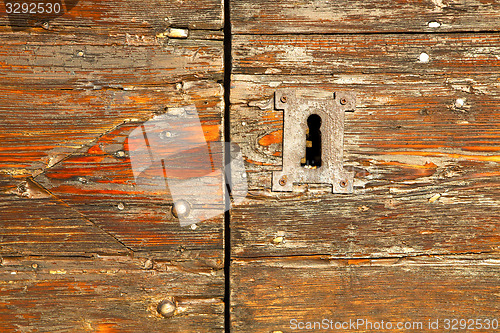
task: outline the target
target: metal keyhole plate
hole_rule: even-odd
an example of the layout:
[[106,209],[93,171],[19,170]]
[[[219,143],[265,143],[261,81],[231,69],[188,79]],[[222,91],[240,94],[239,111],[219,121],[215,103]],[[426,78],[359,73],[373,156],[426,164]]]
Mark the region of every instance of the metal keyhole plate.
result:
[[[344,170],[343,163],[344,115],[345,111],[355,111],[355,98],[353,93],[344,92],[330,93],[325,98],[325,93],[320,94],[292,89],[282,89],[275,92],[275,107],[279,110],[284,110],[283,124],[283,170],[273,172],[272,191],[292,191],[294,183],[332,184],[332,193],[352,193],[354,173]],[[317,168],[305,168],[301,166],[301,160],[305,155],[304,139],[307,131],[307,119],[312,113],[321,117],[322,122],[320,128],[322,140],[321,166]]]

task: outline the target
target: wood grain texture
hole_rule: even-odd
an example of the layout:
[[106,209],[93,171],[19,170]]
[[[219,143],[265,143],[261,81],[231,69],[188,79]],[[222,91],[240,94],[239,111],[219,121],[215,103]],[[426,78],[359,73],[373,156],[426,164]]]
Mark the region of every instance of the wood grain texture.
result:
[[[332,254],[338,256],[398,256],[411,254],[498,251],[498,169],[500,140],[499,111],[499,80],[497,47],[487,49],[488,39],[497,40],[497,35],[419,35],[307,36],[235,36],[235,42],[231,116],[232,140],[240,146],[246,161],[250,189],[254,190],[246,203],[232,210],[233,255],[237,257],[276,256],[311,254]],[[356,93],[356,112],[346,114],[344,141],[344,166],[355,173],[355,194],[348,196],[330,195],[326,187],[305,185],[297,187],[295,193],[281,194],[270,192],[272,171],[281,169],[283,114],[274,108],[274,91],[279,88],[293,88],[307,90],[323,90],[326,99],[333,91],[346,90]],[[418,53],[429,48],[430,63],[418,63]],[[283,236],[284,244],[275,245],[272,239]]]
[[[130,131],[140,127],[144,122],[131,122],[121,126],[101,137],[95,142],[54,166],[35,178],[42,186],[104,230],[114,236],[133,251],[161,251],[175,255],[185,250],[211,250],[223,248],[223,209],[211,219],[199,222],[195,231],[188,226],[181,226],[171,212],[172,198],[169,190],[154,187],[140,186],[139,180],[134,178],[130,157]],[[214,113],[201,114],[200,120],[209,143],[217,142],[221,139],[220,114]],[[185,192],[194,195],[200,195],[208,198],[211,193],[199,193],[198,184]],[[213,198],[223,198],[222,181],[220,181],[219,192],[213,194]],[[187,174],[194,165],[183,165],[182,173]],[[116,154],[120,151],[124,156]],[[170,146],[164,145],[164,150]],[[159,148],[152,145],[152,149]]]
[[[161,114],[172,108],[188,106],[197,109],[210,141],[221,141],[222,126],[222,91],[220,83],[205,81],[186,81],[155,88],[147,87],[127,89],[109,88],[61,90],[65,83],[61,78],[56,89],[45,90],[41,87],[25,85],[22,92],[13,87],[9,89],[3,108],[5,126],[0,130],[2,138],[0,161],[3,174],[15,179],[17,183],[5,188],[5,201],[3,207],[4,226],[13,230],[3,229],[3,253],[29,254],[106,253],[122,253],[130,251],[129,246],[138,251],[147,249],[156,251],[169,250],[174,255],[186,249],[222,249],[222,217],[212,220],[195,231],[181,226],[170,214],[171,202],[167,193],[139,195],[133,188],[132,169],[129,160],[115,157],[116,152],[122,150],[128,133],[120,133],[120,128],[133,129],[157,114]],[[26,176],[39,175],[35,182],[46,176],[41,174],[53,168],[46,174],[52,178],[61,178],[70,183],[60,192],[49,182],[45,184],[56,198],[27,198],[16,192],[16,188]],[[85,184],[81,184],[80,177],[90,180]],[[117,208],[122,203],[126,208],[122,211]],[[73,236],[60,234],[71,231]],[[123,238],[127,245],[119,244]],[[90,156],[81,156],[90,151]]]
[[0,208],[1,231],[0,236],[0,255],[12,256],[27,255],[83,255],[95,253],[104,254],[126,254],[131,252],[110,235],[93,224],[80,214],[55,198],[43,198],[31,199],[2,194]]
[[66,90],[99,87],[130,88],[136,86],[153,86],[179,82],[183,80],[210,79],[220,79],[222,75],[222,43],[221,36],[206,32],[183,39],[174,39],[153,35],[130,35],[124,32],[114,35],[81,32],[70,34],[61,34],[54,32],[35,32],[31,34],[3,31],[0,35],[3,44],[0,54],[1,69],[5,76],[2,80],[7,85],[33,84],[49,88],[55,84],[63,82],[66,86],[61,88]]
[[[200,259],[176,261],[152,261],[145,258],[134,259],[127,257],[81,258],[59,258],[4,258],[0,268],[0,331],[5,332],[24,332],[28,331],[59,332],[215,332],[223,332],[223,289],[224,279],[221,273],[221,266],[212,266],[200,263]],[[169,318],[159,316],[156,307],[163,299],[171,299],[176,305],[175,314]]]
[[453,180],[439,181],[431,184],[405,188],[389,187],[368,190],[356,189],[352,195],[333,195],[326,190],[305,185],[295,189],[294,193],[280,194],[263,191],[253,191],[245,203],[233,209],[231,215],[232,244],[232,257],[237,258],[245,257],[292,256],[326,254],[336,257],[397,257],[427,254],[470,253],[498,253],[500,241],[499,234],[499,176],[476,175],[471,177],[457,177]]
[[[145,1],[102,2],[102,1],[79,1],[71,11],[41,27],[40,21],[25,31],[10,31],[6,14],[0,20],[0,39],[3,45],[0,51],[1,79],[0,118],[4,124],[0,132],[0,168],[5,168],[3,173],[35,175],[59,159],[120,124],[126,119],[145,119],[165,108],[192,103],[199,107],[221,110],[221,87],[215,82],[223,77],[222,60],[223,54],[221,26],[222,22],[222,3],[202,0],[181,5],[169,2]],[[170,38],[168,32],[170,27],[181,27],[189,30],[186,39]]]
[[[379,34],[371,35],[299,35],[261,36],[249,35],[235,36],[233,43],[233,74],[304,74],[308,75],[321,74],[327,75],[340,74],[371,74],[386,73],[406,75],[440,74],[448,76],[498,73],[497,68],[500,62],[500,50],[498,46],[500,38],[498,34]],[[421,53],[426,53],[429,57],[428,62],[419,61]]]
[[[129,31],[137,31],[143,28],[160,30],[170,26],[183,27],[194,29],[203,29],[218,30],[222,28],[223,20],[223,13],[222,2],[217,0],[199,0],[186,2],[180,1],[173,1],[147,0],[119,1],[79,0],[76,5],[68,13],[63,5],[65,14],[50,21],[50,29],[66,31],[84,29],[90,27],[101,29],[107,29],[113,32],[128,30]],[[0,3],[0,10],[2,14],[0,21],[0,26],[9,25],[4,3]],[[32,25],[40,26],[42,22],[32,21]]]
[[[220,84],[212,81],[181,81],[176,84],[166,84],[162,86],[158,83],[150,87],[121,84],[118,76],[112,79],[98,78],[94,81],[64,81],[71,79],[69,75],[56,78],[52,88],[50,83],[44,88],[41,82],[34,83],[28,82],[18,85],[11,83],[1,87],[3,93],[0,99],[0,115],[3,125],[0,129],[0,167],[4,173],[19,175],[36,175],[82,147],[92,143],[96,138],[133,119],[145,121],[169,108],[194,106],[202,117],[218,118],[219,124],[222,110],[222,88]],[[109,75],[114,75],[112,70]]]
[[[492,30],[497,31],[500,27],[500,2],[495,0],[483,1],[478,0],[468,1],[449,0],[401,1],[380,0],[364,1],[336,1],[304,0],[291,2],[275,0],[243,1],[233,0],[231,4],[231,15],[233,30],[236,34],[289,34],[316,33],[320,34],[335,33],[366,33],[381,32],[385,33],[400,32],[448,32]],[[429,27],[429,22],[436,22],[441,25],[437,27]]]
[[[498,319],[498,278],[500,179],[499,169],[500,129],[499,116],[500,94],[499,1],[325,1],[231,1],[233,48],[230,119],[231,140],[240,146],[245,162],[250,192],[246,200],[231,210],[231,332],[294,332],[290,319],[304,322],[364,320],[374,322],[423,321],[422,331],[430,331],[428,320],[440,320],[438,331],[445,331],[443,318],[481,318]],[[356,95],[356,111],[346,114],[344,140],[344,166],[355,173],[354,193],[350,195],[331,194],[328,186],[317,184],[297,184],[291,193],[271,192],[272,172],[282,168],[283,112],[274,108],[274,92],[285,87],[307,92],[322,91],[323,98],[331,98],[334,91],[350,91]],[[341,328],[328,331],[382,331],[376,328],[361,327],[357,329]],[[321,331],[316,327],[304,331]]]
[[[316,322],[326,318],[334,322],[361,319],[373,322],[421,321],[428,326],[428,319],[461,318],[494,318],[498,310],[498,278],[500,179],[499,168],[500,126],[499,122],[500,86],[498,34],[362,34],[366,32],[429,31],[417,22],[394,17],[392,23],[376,26],[367,12],[353,35],[353,21],[308,20],[301,26],[292,18],[294,10],[263,14],[267,9],[265,4],[255,11],[269,25],[238,22],[239,9],[233,10],[236,16],[231,97],[231,139],[240,146],[245,159],[250,193],[246,200],[231,211],[231,315],[233,332],[294,332],[289,321]],[[344,167],[355,172],[354,193],[350,195],[331,194],[328,185],[298,184],[291,193],[271,193],[272,172],[282,167],[283,112],[274,109],[274,91],[291,87],[300,91],[322,91],[323,98],[331,98],[333,92],[346,90],[356,94],[356,111],[346,114],[344,141]],[[315,3],[314,16],[325,7],[334,7],[341,4]],[[444,26],[444,30],[476,29],[470,25]],[[360,7],[377,6],[382,2],[357,2]],[[373,328],[339,329],[339,331],[379,331]],[[284,20],[282,24],[268,23],[278,16]],[[422,53],[429,55],[429,62],[419,61]],[[392,14],[408,4],[397,3]],[[277,6],[288,7],[286,2],[277,2]],[[302,31],[313,35],[293,35]]]
[[0,244],[0,256],[18,256],[44,254],[49,255],[62,255],[119,254],[127,254],[131,252],[110,235],[100,229],[66,204],[50,194],[30,179],[26,181],[4,174],[0,174],[0,219],[1,223]]
[[[390,322],[423,322],[422,331],[432,331],[428,326],[428,321],[439,320],[439,331],[446,331],[444,319],[498,319],[499,306],[498,285],[499,264],[497,259],[477,256],[469,257],[426,257],[397,260],[332,260],[327,257],[266,259],[254,261],[234,261],[232,268],[232,332],[295,332],[289,320],[295,319],[302,322],[320,322],[324,319],[343,322],[360,319],[373,323]],[[345,332],[370,332],[382,330],[361,326],[356,329],[346,328],[337,330]],[[385,331],[392,332],[401,331],[394,327]],[[472,329],[476,332],[487,332],[488,330]],[[303,331],[321,331],[317,328]]]
[[222,43],[220,34],[211,32],[197,33],[186,39],[172,39],[165,37],[156,37],[156,33],[143,35],[131,35],[123,31],[114,35],[106,30],[95,29],[70,34],[42,31],[28,33],[2,31],[0,38],[3,43],[0,53],[2,92],[0,100],[0,115],[3,125],[0,131],[0,166],[7,173],[34,175],[68,154],[122,123],[126,119],[146,119],[168,107],[194,105],[201,110],[222,112],[222,86],[215,82],[222,77]]
[[[210,142],[221,142],[223,99],[222,82],[223,68],[222,1],[204,0],[192,2],[136,1],[91,1],[81,0],[70,12],[46,22],[32,20],[25,26],[11,26],[6,14],[0,17],[0,253],[0,331],[87,332],[219,332],[224,331],[223,222],[220,216],[195,229],[181,226],[170,214],[171,202],[165,193],[139,193],[133,190],[131,165],[124,148],[126,136],[124,132],[172,109],[187,107],[198,111]],[[178,307],[172,318],[161,318],[156,309],[158,302],[170,298]],[[168,32],[173,28],[182,29],[187,38],[177,38]],[[6,7],[1,2],[0,12],[4,13]]]

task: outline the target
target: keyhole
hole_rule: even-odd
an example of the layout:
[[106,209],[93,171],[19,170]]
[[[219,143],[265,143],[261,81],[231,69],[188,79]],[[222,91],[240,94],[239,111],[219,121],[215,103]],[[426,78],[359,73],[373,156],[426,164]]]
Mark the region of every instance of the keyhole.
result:
[[321,167],[322,160],[321,159],[321,133],[320,129],[321,125],[321,118],[318,114],[313,114],[308,117],[307,122],[308,127],[306,131],[306,152],[305,156],[301,160],[301,166],[307,168],[311,169],[315,169]]

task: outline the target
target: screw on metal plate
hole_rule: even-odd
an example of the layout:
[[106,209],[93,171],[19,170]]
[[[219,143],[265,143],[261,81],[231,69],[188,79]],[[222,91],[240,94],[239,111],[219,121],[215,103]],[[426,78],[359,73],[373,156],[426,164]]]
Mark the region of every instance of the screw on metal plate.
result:
[[[354,173],[344,170],[343,159],[344,113],[355,109],[355,97],[353,93],[339,92],[334,94],[329,98],[318,98],[316,94],[312,97],[305,93],[299,97],[299,92],[294,89],[281,89],[275,92],[275,108],[284,111],[283,124],[283,170],[273,172],[272,191],[292,191],[294,183],[309,183],[332,184],[332,193],[352,193]],[[308,152],[314,145],[318,146],[319,155],[312,158]],[[316,126],[313,130],[310,119],[317,117]],[[312,131],[319,133],[314,137]]]

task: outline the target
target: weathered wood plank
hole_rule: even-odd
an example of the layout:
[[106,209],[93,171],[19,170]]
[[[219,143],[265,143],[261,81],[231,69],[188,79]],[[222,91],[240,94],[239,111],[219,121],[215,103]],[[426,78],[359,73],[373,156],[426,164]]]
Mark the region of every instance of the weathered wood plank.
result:
[[247,201],[231,210],[232,246],[233,257],[287,256],[327,254],[337,257],[396,257],[409,255],[490,252],[499,252],[500,179],[498,171],[454,178],[450,181],[437,181],[425,186],[402,188],[388,186],[377,190],[356,189],[352,195],[334,195],[313,186],[302,186],[293,193],[272,193],[268,191],[252,191]]
[[[396,35],[370,34],[366,35],[299,35],[257,36],[235,35],[233,43],[233,74],[303,74],[307,75],[320,74],[328,75],[339,74],[365,74],[388,73],[405,75],[444,74],[452,76],[497,73],[500,62],[500,34],[424,34]],[[428,57],[421,57],[422,53],[426,53]]]
[[[213,267],[206,265],[193,266],[190,260],[173,262],[169,261],[134,259],[127,257],[105,257],[89,259],[79,258],[55,259],[38,257],[36,258],[4,258],[0,268],[0,330],[11,332],[42,331],[59,332],[67,331],[76,332],[98,331],[107,332],[222,332],[224,327],[223,318],[223,306],[224,280],[220,267]],[[158,304],[165,299],[172,300],[176,306],[174,315],[169,318],[161,317],[157,311]]]
[[[447,331],[445,319],[463,319],[498,320],[499,304],[498,259],[475,256],[469,257],[413,258],[390,260],[332,260],[327,257],[289,259],[285,258],[250,261],[234,261],[232,267],[232,317],[232,332],[293,332],[298,330],[298,322],[321,322],[324,318],[334,323],[364,320],[364,324],[358,327],[330,328],[324,330],[349,332],[374,331],[401,332],[395,326],[399,322],[422,322],[422,328],[414,327],[418,331],[433,331],[428,322],[440,321],[436,331]],[[392,329],[366,326],[368,322],[381,325],[381,321],[393,323]],[[485,332],[492,330],[483,330],[470,326],[470,331]],[[321,331],[321,327],[315,327],[305,331]]]
[[208,81],[188,81],[150,87],[134,82],[129,86],[110,71],[111,78],[96,78],[88,81],[81,77],[72,81],[65,81],[69,76],[54,77],[53,88],[43,88],[40,81],[35,84],[26,82],[18,87],[11,82],[0,88],[2,92],[0,99],[0,116],[3,125],[0,129],[0,167],[4,173],[23,174],[27,176],[37,174],[56,163],[71,153],[90,143],[96,138],[120,125],[125,121],[133,119],[145,121],[149,119],[155,114],[165,112],[165,109],[193,105],[201,117],[210,120],[218,120],[220,127],[222,108],[222,88],[220,84]]
[[[154,1],[113,3],[81,1],[71,12],[49,22],[49,26],[31,28],[25,31],[12,31],[4,26],[1,30],[0,70],[1,76],[0,118],[2,122],[0,133],[0,173],[20,179],[40,174],[81,149],[91,149],[96,139],[129,122],[144,122],[172,108],[187,107],[195,109],[208,130],[212,142],[221,140],[223,99],[222,84],[215,82],[223,78],[223,46],[221,28],[222,3],[201,0],[190,4],[161,3]],[[143,230],[139,226],[130,237],[135,249],[161,251],[166,248],[176,255],[185,248],[210,250],[222,248],[222,219],[214,219],[196,231],[180,227],[178,221],[173,222],[175,231],[166,226],[170,207],[165,198],[145,196],[135,199],[138,209],[129,215],[130,202],[126,193],[115,197],[111,194],[101,201],[78,202],[95,213],[87,217],[70,204],[82,198],[76,190],[74,199],[64,202],[52,197],[36,203],[41,198],[20,198],[11,192],[5,201],[3,222],[16,232],[4,230],[5,252],[26,254],[109,253],[121,253],[129,250],[92,219],[98,209],[109,210],[112,218],[105,223],[112,226],[115,221],[127,237],[135,226],[121,220],[124,214],[145,222]],[[81,235],[80,244],[71,249],[70,242],[61,237],[62,227],[75,227],[74,235]],[[187,38],[170,38],[168,28],[174,26],[189,29]],[[90,170],[103,176],[99,163],[82,159],[81,170]],[[129,177],[131,173],[130,163],[122,163],[123,157],[116,167]],[[95,184],[91,180],[86,188],[91,200]],[[16,208],[27,213],[29,217],[18,217]],[[50,223],[39,220],[37,214],[50,219]],[[116,160],[113,150],[108,157],[111,161]],[[116,207],[121,203],[125,207],[123,212]],[[103,241],[112,244],[108,247],[102,245]],[[95,237],[89,229],[96,228]],[[66,188],[65,196],[72,196]],[[31,223],[34,229],[25,229]],[[212,31],[195,29],[218,29]],[[202,239],[209,240],[205,246]]]
[[65,89],[79,88],[95,85],[133,86],[140,85],[154,86],[159,84],[174,83],[184,80],[219,79],[223,76],[222,61],[223,49],[221,40],[207,40],[199,38],[178,39],[160,38],[154,36],[129,36],[123,33],[118,36],[74,34],[69,35],[47,34],[27,35],[21,32],[3,33],[0,37],[3,43],[0,55],[1,70],[3,74],[2,80],[7,85],[32,84],[49,87],[55,83],[66,83]]
[[[429,320],[439,320],[438,330],[446,330],[444,319],[498,319],[498,272],[500,196],[499,156],[500,52],[498,31],[500,27],[500,3],[496,1],[442,1],[396,2],[381,0],[362,2],[334,2],[309,0],[296,2],[259,1],[253,2],[230,1],[233,36],[230,128],[232,141],[240,146],[246,162],[250,192],[245,202],[231,210],[231,329],[235,332],[294,332],[290,320],[295,319],[302,322],[363,320],[372,322],[422,321],[422,331],[430,331]],[[323,90],[328,98],[333,91],[348,90],[357,95],[356,112],[345,114],[344,157],[346,168],[355,172],[355,192],[351,195],[333,195],[322,185],[296,185],[292,193],[270,192],[272,171],[281,169],[283,112],[274,109],[273,92],[283,88]],[[337,331],[379,331],[375,328],[341,328]],[[307,331],[320,331],[317,326]]]
[[79,213],[41,187],[31,179],[25,180],[4,174],[0,174],[0,224],[1,228],[0,237],[0,256],[51,255],[68,255],[72,256],[79,255],[106,254],[110,255],[129,254],[130,250],[111,235],[101,229]]
[[[498,168],[499,126],[497,122],[499,98],[496,83],[490,84],[487,76],[469,76],[463,80],[421,76],[411,79],[402,79],[395,75],[381,74],[366,77],[343,75],[333,77],[317,76],[264,75],[260,76],[235,75],[231,118],[232,140],[239,145],[245,158],[251,195],[248,201],[232,210],[233,257],[277,256],[326,253],[338,256],[398,256],[407,254],[498,251],[498,217],[499,213]],[[355,191],[353,195],[345,196],[328,194],[328,186],[297,186],[294,193],[270,193],[272,171],[281,169],[282,111],[274,110],[273,94],[277,87],[314,88],[327,91],[350,90],[357,94],[357,110],[346,115],[344,158],[346,168],[355,171]],[[464,109],[455,107],[457,99],[466,100]],[[272,240],[283,235],[284,244],[275,244]],[[441,196],[433,202],[428,201],[436,195]]]
[[231,15],[233,30],[236,34],[263,34],[316,33],[321,34],[330,33],[415,32],[470,31],[493,30],[498,31],[500,27],[500,2],[495,0],[487,1],[474,0],[470,1],[447,0],[403,1],[378,0],[366,1],[338,1],[304,0],[291,2],[262,0],[254,1],[237,1],[231,1]]
[[[63,6],[64,15],[58,17],[50,21],[50,29],[60,30],[64,31],[89,27],[97,27],[111,31],[132,31],[142,28],[154,29],[156,30],[171,26],[195,29],[208,29],[217,30],[222,28],[223,22],[223,13],[222,2],[218,0],[199,0],[186,2],[178,1],[170,1],[150,0],[116,1],[81,0],[77,1],[63,1],[63,3],[70,2],[77,4],[67,13],[66,6]],[[5,26],[9,24],[8,16],[4,14],[0,18],[0,26]],[[2,2],[0,8],[0,13],[6,13],[5,6]],[[30,26],[40,26],[42,22],[33,21]]]
[[[105,135],[88,147],[44,172],[35,179],[52,193],[88,218],[97,225],[111,234],[135,251],[154,250],[178,255],[178,251],[203,249],[210,250],[223,248],[223,208],[219,214],[200,222],[195,229],[180,225],[178,220],[171,213],[172,199],[169,189],[149,186],[140,186],[139,180],[135,178],[130,156],[132,150],[129,135],[135,128],[141,128],[142,122],[130,122]],[[208,144],[221,141],[220,114],[204,114],[200,119]],[[215,193],[200,193],[201,184],[197,182],[192,185],[185,184],[183,194],[223,200],[223,186],[222,179],[217,182],[220,188],[214,188]],[[170,147],[172,143],[162,146],[154,145],[150,136],[149,141],[156,154],[169,156],[165,150]],[[182,165],[182,171],[185,175],[191,171],[196,171],[196,165]],[[193,155],[193,164],[195,164],[197,155]],[[206,205],[213,204],[207,198]],[[185,200],[192,201],[187,196]],[[163,184],[168,180],[162,179]],[[214,161],[217,155],[213,155]]]
[[[0,16],[0,123],[0,256],[0,331],[103,332],[219,332],[224,330],[223,222],[220,215],[194,228],[182,227],[170,214],[171,202],[165,193],[140,193],[130,186],[133,177],[124,136],[116,135],[120,128],[142,123],[169,110],[184,107],[197,111],[210,143],[220,142],[222,135],[222,87],[223,63],[222,2],[210,0],[184,2],[168,1],[104,1],[82,0],[67,14],[48,20],[36,19],[12,26],[7,15]],[[177,306],[172,318],[161,318],[156,307],[164,299],[171,299]],[[30,175],[37,179],[22,183]],[[5,13],[5,5],[0,3],[0,12]],[[49,193],[40,183],[54,191]]]
[[[399,35],[329,36],[235,36],[233,87],[231,93],[231,139],[240,146],[245,157],[251,195],[248,201],[232,211],[233,256],[240,257],[332,254],[336,256],[396,256],[416,254],[498,251],[498,170],[500,138],[498,119],[499,91],[498,48],[487,46],[499,37],[493,34],[477,35]],[[270,193],[271,171],[281,169],[282,111],[274,110],[274,90],[288,87],[325,90],[325,97],[334,91],[349,90],[357,95],[356,112],[346,114],[344,142],[345,167],[355,172],[355,194],[347,196],[328,194],[328,188],[320,186],[298,186],[295,193]],[[429,52],[430,63],[419,62],[419,53]],[[286,241],[277,244],[272,240],[282,238]]]
[[11,172],[32,175],[42,170],[60,157],[64,156],[120,124],[126,119],[138,119],[147,118],[165,108],[195,104],[201,113],[206,110],[222,112],[222,98],[221,85],[215,82],[223,77],[223,50],[220,32],[197,32],[186,39],[171,39],[165,36],[157,37],[156,32],[147,32],[143,35],[131,35],[123,31],[113,33],[106,30],[94,29],[69,33],[8,31],[4,29],[0,35],[3,45],[0,53],[2,92],[0,99],[0,118],[5,126],[0,130],[1,144],[0,166]]

